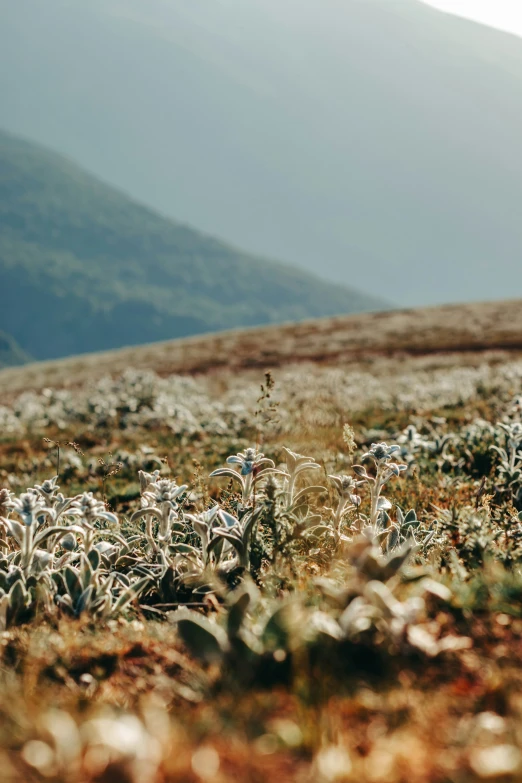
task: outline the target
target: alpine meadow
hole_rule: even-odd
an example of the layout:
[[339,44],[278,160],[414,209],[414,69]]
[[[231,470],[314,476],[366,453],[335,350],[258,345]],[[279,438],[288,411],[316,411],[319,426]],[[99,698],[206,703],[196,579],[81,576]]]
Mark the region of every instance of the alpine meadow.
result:
[[[136,369],[122,372],[118,352],[3,370],[6,404],[0,409],[2,474],[0,590],[2,634],[0,753],[4,780],[168,781],[203,780],[345,780],[349,781],[518,779],[521,682],[518,662],[522,640],[522,428],[520,308],[517,301],[509,305],[361,316],[298,326],[224,334],[215,345],[205,337],[133,350]],[[250,366],[253,347],[278,344],[279,366],[265,375]],[[199,367],[178,364],[178,374],[164,374],[167,356],[198,357]],[[447,343],[448,323],[461,342],[468,333],[468,351]],[[432,340],[425,354],[414,347],[428,324]],[[322,363],[312,358],[310,340],[326,349]]]
[[522,397],[521,130],[522,40],[408,0],[0,0],[0,783],[520,783],[522,779]]

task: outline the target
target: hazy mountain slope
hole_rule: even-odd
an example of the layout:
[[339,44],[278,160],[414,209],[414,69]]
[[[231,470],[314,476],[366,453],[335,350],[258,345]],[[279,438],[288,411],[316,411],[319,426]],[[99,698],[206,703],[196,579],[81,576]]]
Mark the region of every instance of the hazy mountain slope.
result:
[[0,368],[19,366],[31,361],[31,357],[22,349],[20,347],[12,337],[4,332],[0,331]]
[[5,126],[52,144],[154,207],[256,251],[288,260],[403,303],[499,297],[522,291],[522,221],[518,218],[522,194],[522,105],[519,100],[522,72],[522,42],[512,37],[438,12],[412,0],[150,0],[16,0],[0,0],[0,120]]
[[92,177],[67,160],[40,147],[0,132],[0,289],[3,295],[0,311],[0,328],[8,331],[35,358],[50,358],[87,351],[134,344],[240,325],[251,325],[368,309],[379,306],[378,300],[322,281],[299,270],[248,255],[150,211]]

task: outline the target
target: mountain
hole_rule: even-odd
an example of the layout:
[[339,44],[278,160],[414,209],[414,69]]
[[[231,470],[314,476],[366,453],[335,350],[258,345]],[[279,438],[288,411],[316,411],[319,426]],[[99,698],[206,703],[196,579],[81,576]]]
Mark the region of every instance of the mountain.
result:
[[56,148],[153,208],[265,256],[276,257],[405,305],[514,296],[522,292],[522,222],[518,211],[522,198],[522,40],[472,22],[444,14],[413,0],[124,0],[0,0],[0,125]]
[[0,132],[0,289],[3,293],[0,311],[0,329],[6,330],[36,359],[46,359],[234,327],[277,322],[378,308],[384,303],[344,287],[324,282],[295,268],[251,256],[149,210],[87,174],[63,157],[12,135]]
[[12,337],[4,332],[0,331],[0,368],[19,366],[31,361],[31,357],[20,347]]

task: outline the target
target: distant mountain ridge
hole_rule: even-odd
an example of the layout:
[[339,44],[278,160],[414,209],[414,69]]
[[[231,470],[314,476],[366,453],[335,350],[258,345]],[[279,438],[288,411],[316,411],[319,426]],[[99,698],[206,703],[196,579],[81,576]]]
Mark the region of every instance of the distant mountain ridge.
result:
[[61,156],[12,135],[0,131],[0,289],[3,295],[0,310],[0,330],[5,330],[35,359],[48,359],[235,327],[289,321],[319,316],[378,309],[384,302],[344,287],[329,284],[299,270],[247,254],[147,209],[91,176]]
[[279,258],[404,305],[510,297],[522,294],[522,222],[518,211],[522,200],[522,40],[440,12],[413,0],[87,0],[0,0],[0,125],[52,146],[155,209],[265,256]]

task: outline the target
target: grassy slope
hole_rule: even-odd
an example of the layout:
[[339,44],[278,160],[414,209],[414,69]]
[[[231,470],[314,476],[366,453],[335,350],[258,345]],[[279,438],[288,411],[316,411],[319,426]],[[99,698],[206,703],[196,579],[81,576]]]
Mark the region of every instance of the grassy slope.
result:
[[441,307],[359,315],[214,334],[50,362],[35,363],[19,369],[4,370],[0,375],[0,381],[5,393],[15,394],[26,388],[38,389],[51,385],[78,385],[103,375],[121,372],[130,366],[142,369],[151,369],[163,375],[174,373],[203,373],[216,369],[234,372],[250,368],[264,369],[282,367],[292,362],[307,361],[322,364],[347,364],[377,356],[398,356],[453,353],[457,365],[463,352],[474,352],[479,356],[482,351],[493,350],[522,351],[522,308],[520,299],[506,302]]
[[[240,667],[201,666],[188,653],[170,623],[138,609],[137,621],[100,623],[52,617],[50,621],[9,629],[0,644],[0,761],[6,783],[48,780],[96,783],[143,783],[182,783],[279,780],[306,783],[389,783],[498,780],[514,783],[520,780],[522,678],[519,664],[522,647],[520,547],[514,569],[488,560],[520,538],[520,528],[510,509],[493,504],[494,530],[503,532],[494,546],[486,524],[469,532],[464,523],[445,534],[453,539],[444,550],[443,568],[438,567],[437,552],[419,567],[411,563],[390,585],[400,599],[419,593],[420,577],[428,573],[453,589],[450,603],[433,596],[427,601],[428,631],[469,637],[472,648],[431,658],[409,651],[403,642],[390,646],[384,641],[355,642],[338,658],[326,635],[315,654],[292,654],[289,664],[255,673],[247,666],[247,684],[240,683]],[[175,435],[162,420],[151,430],[98,427],[87,421],[70,429],[49,428],[0,442],[0,467],[29,484],[53,473],[57,452],[44,444],[41,437],[78,440],[83,450],[81,476],[67,479],[63,461],[61,484],[69,494],[87,488],[102,494],[99,460],[122,450],[133,453],[145,443],[171,464],[162,468],[166,475],[179,475],[192,486],[206,486],[214,499],[220,498],[219,481],[207,482],[205,475],[231,452],[254,441],[254,422],[241,431],[207,432],[192,439]],[[415,507],[420,518],[431,525],[443,509],[471,509],[471,519],[487,520],[495,479],[488,453],[490,442],[456,440],[448,449],[454,460],[448,463],[431,453],[420,454],[414,471],[391,484],[387,495],[404,509]],[[520,386],[518,374],[492,394],[481,389],[462,405],[430,408],[414,418],[422,432],[433,432],[433,426],[465,436],[466,426],[477,417],[496,422]],[[329,471],[349,471],[341,427],[318,421],[312,429],[304,427],[296,409],[295,425],[283,440],[290,447],[325,458]],[[281,591],[282,596],[310,595],[310,602],[330,613],[332,601],[323,601],[316,576],[326,573],[357,589],[353,565],[359,553],[346,549],[330,575],[329,566],[306,558]],[[380,410],[372,405],[353,420],[345,407],[341,414],[354,424],[360,454],[374,437],[391,438],[411,420],[409,410]],[[512,322],[516,334],[515,303],[499,308],[460,309],[460,322],[475,339],[491,340]],[[134,465],[127,464],[106,483],[112,509],[128,512],[139,504]],[[409,332],[419,351],[436,311],[401,314],[419,327]],[[43,765],[42,745],[28,745],[34,739],[58,748],[55,777]],[[438,311],[439,333],[444,324],[450,333],[458,321],[457,310]],[[403,362],[393,362],[381,379],[385,385],[403,374]],[[263,450],[278,460],[281,442],[277,435],[265,440]],[[382,339],[373,329],[374,343],[392,342],[389,318],[383,318]],[[86,725],[79,740],[69,715],[81,725],[90,719],[105,721]],[[487,482],[482,508],[476,495],[482,478]],[[97,742],[111,747],[111,755],[89,747]],[[449,552],[458,553],[467,570],[452,562]],[[327,518],[333,498],[318,509]],[[141,719],[125,723],[124,712]],[[405,330],[393,332],[398,342],[405,337]],[[434,349],[437,332],[424,349]],[[152,771],[147,779],[143,767],[146,760]],[[47,776],[33,769],[38,761]],[[369,507],[365,492],[363,510]]]
[[0,328],[6,329],[29,353],[41,359],[141,343],[212,330],[370,309],[379,305],[375,299],[344,288],[325,283],[299,270],[249,255],[152,212],[90,176],[62,157],[5,133],[0,133],[0,287],[8,293],[0,312]]

